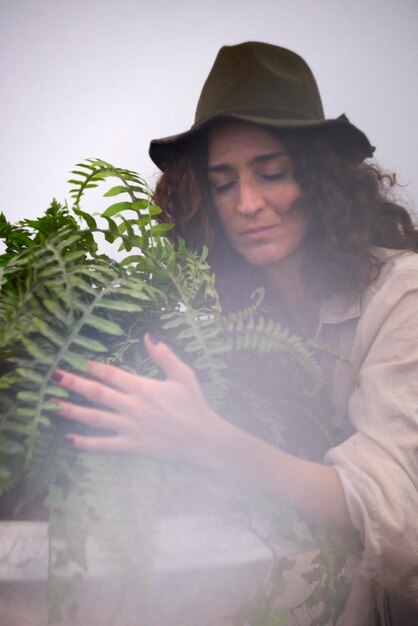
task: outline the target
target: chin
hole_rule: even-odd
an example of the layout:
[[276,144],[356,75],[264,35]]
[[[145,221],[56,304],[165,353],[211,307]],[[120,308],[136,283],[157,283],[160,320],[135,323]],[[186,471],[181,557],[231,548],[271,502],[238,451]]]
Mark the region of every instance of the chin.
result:
[[251,265],[258,267],[268,267],[272,265],[276,265],[281,263],[288,256],[287,254],[279,255],[254,254],[253,254],[247,254],[243,255],[247,262]]

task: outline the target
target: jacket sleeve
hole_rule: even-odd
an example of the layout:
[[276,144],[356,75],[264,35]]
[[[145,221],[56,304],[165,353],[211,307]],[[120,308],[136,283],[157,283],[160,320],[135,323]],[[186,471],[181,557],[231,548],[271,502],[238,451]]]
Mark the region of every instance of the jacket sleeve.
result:
[[362,537],[364,549],[359,573],[368,578],[375,578],[388,589],[395,590],[418,607],[418,255],[411,254],[394,264],[381,285],[370,297],[359,322],[354,347],[354,358],[360,365],[360,381],[349,401],[349,417],[356,431],[350,438],[327,453],[325,461],[334,465],[341,479],[352,522]]

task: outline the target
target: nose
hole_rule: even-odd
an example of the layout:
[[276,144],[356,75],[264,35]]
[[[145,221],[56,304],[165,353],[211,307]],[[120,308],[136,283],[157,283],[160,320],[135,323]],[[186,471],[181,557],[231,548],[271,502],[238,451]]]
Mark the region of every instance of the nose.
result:
[[237,212],[243,215],[252,216],[258,213],[265,206],[265,201],[261,190],[255,181],[251,180],[241,180],[239,188],[239,196],[237,208]]

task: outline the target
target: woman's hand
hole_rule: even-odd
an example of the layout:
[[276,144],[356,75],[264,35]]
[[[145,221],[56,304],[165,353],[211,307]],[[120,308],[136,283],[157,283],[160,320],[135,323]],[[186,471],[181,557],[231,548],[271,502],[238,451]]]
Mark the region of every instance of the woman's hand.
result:
[[66,435],[68,442],[77,448],[85,450],[141,453],[168,460],[179,459],[201,464],[210,441],[217,438],[219,427],[226,422],[212,411],[207,404],[193,370],[186,365],[163,343],[154,343],[149,335],[145,335],[144,341],[148,352],[166,375],[166,380],[162,381],[131,374],[117,367],[93,361],[89,361],[89,368],[94,380],[60,370],[53,375],[54,382],[67,389],[76,393],[97,404],[100,408],[90,408],[55,399],[59,406],[57,413],[66,418],[97,428],[102,428],[112,432],[103,436],[85,436],[73,434]]
[[166,380],[162,381],[134,375],[114,366],[96,362],[88,362],[93,380],[60,370],[53,375],[54,382],[98,404],[104,408],[90,408],[56,399],[60,407],[56,412],[65,417],[93,427],[108,430],[109,434],[102,436],[67,435],[68,441],[77,448],[84,450],[139,453],[165,460],[183,460],[213,471],[224,480],[238,481],[241,485],[264,490],[287,502],[309,519],[320,519],[344,530],[352,528],[341,484],[334,468],[291,456],[243,431],[220,417],[210,409],[205,400],[193,371],[186,365],[163,343],[154,344],[146,334],[144,342],[150,355],[166,374]]

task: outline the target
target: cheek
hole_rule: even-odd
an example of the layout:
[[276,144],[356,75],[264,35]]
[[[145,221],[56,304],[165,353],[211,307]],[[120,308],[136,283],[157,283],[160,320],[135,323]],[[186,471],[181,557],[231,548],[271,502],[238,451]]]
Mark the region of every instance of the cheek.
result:
[[287,224],[287,227],[283,229],[281,242],[287,253],[291,253],[305,244],[310,226],[310,219],[304,215],[293,215]]
[[232,224],[233,218],[232,212],[228,211],[227,207],[218,202],[218,203],[213,202],[212,204],[215,217],[219,225],[220,229],[226,233],[230,230]]
[[303,214],[298,219],[294,229],[295,238],[299,243],[303,243],[306,239],[310,228],[311,219],[309,215]]
[[284,214],[294,215],[300,219],[301,216],[304,216],[305,212],[301,207],[298,207],[298,202],[301,197],[301,191],[298,185],[294,181],[290,181],[282,187],[281,193],[276,196],[276,203],[274,202],[274,198],[271,199],[271,206],[274,208],[276,206],[277,213]]
[[220,209],[212,202],[212,216],[213,233],[216,243],[222,247],[224,245],[230,246],[234,249],[236,249],[236,245],[234,244],[232,220],[229,214],[225,211]]

